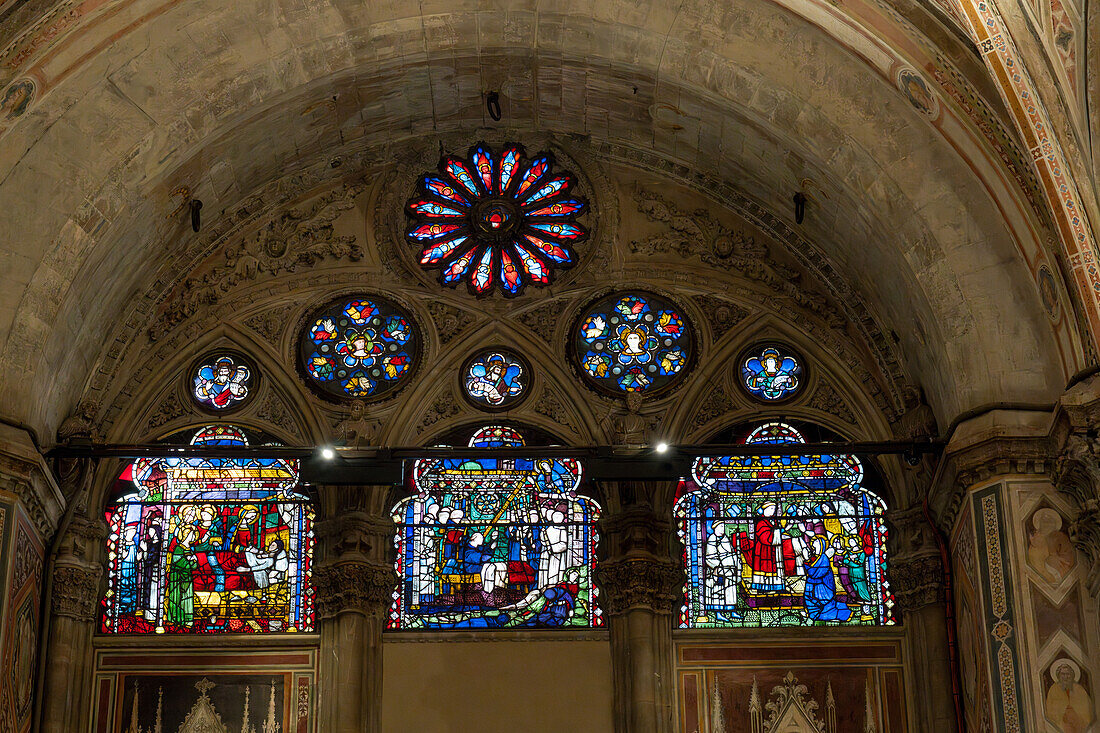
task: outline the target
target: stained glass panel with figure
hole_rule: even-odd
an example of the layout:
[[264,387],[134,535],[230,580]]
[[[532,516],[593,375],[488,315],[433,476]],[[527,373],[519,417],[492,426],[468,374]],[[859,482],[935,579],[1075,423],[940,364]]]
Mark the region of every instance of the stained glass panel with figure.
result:
[[[864,470],[854,455],[784,455],[778,451],[773,456],[701,457],[694,462],[692,480],[682,480],[675,508],[687,577],[679,624],[681,628],[877,625],[893,624],[893,602],[885,575],[885,502],[863,486]],[[769,423],[752,432],[745,442],[795,446],[806,442],[798,430],[784,423]]]
[[[298,461],[272,458],[208,458],[178,457],[141,458],[126,467],[119,479],[118,499],[105,511],[108,525],[108,585],[102,601],[101,631],[105,633],[140,634],[237,632],[244,633],[296,632],[313,630],[313,599],[310,583],[313,542],[313,511],[306,496],[298,492]],[[199,446],[245,446],[249,442],[243,430],[221,424],[200,429],[190,443]]]
[[[592,575],[597,536],[595,524],[601,510],[594,500],[579,494],[582,466],[573,459],[533,459],[507,456],[497,458],[416,460],[410,473],[415,493],[394,506],[396,568],[400,581],[388,621],[389,629],[479,629],[589,627],[602,625]],[[523,447],[525,439],[512,428],[494,425],[475,432],[470,447]]]

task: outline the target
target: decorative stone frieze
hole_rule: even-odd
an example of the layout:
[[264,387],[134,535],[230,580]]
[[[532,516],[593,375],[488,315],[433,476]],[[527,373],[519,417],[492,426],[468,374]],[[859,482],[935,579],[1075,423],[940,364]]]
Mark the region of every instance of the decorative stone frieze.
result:
[[898,609],[903,612],[914,611],[927,606],[942,603],[944,599],[944,574],[941,560],[938,555],[925,555],[891,560],[887,568],[890,585]]

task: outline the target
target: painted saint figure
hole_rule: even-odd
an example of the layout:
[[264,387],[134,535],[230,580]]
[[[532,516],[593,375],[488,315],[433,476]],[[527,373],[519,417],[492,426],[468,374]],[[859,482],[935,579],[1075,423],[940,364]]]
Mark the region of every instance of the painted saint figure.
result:
[[1067,658],[1063,658],[1056,661],[1051,668],[1051,676],[1055,682],[1048,689],[1045,699],[1045,716],[1055,723],[1063,733],[1085,733],[1094,718],[1092,700],[1084,686],[1080,684],[1081,670],[1075,662]]

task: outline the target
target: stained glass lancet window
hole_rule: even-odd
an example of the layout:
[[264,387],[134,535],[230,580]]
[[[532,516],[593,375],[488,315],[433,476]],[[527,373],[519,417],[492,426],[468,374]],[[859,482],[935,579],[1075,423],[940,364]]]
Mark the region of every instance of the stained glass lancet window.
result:
[[[122,634],[207,633],[229,632],[254,633],[313,631],[314,623],[311,577],[313,511],[307,498],[298,491],[298,461],[272,458],[208,458],[178,457],[141,458],[126,467],[117,482],[117,499],[106,511],[108,526],[108,586],[102,601],[101,632]],[[190,443],[199,446],[243,446],[249,444],[243,429],[218,424],[200,429]]]
[[893,600],[885,577],[885,503],[863,485],[864,473],[860,460],[850,455],[782,455],[782,447],[806,443],[797,429],[782,423],[768,423],[753,431],[745,442],[777,444],[777,455],[742,457],[701,457],[694,462],[692,480],[682,481],[674,511],[683,543],[687,581],[680,616],[680,628],[881,625],[893,624]]
[[[416,460],[410,475],[416,494],[399,502],[391,513],[396,526],[396,569],[400,579],[387,625],[392,630],[594,627],[603,625],[592,577],[597,535],[595,526],[600,510],[595,501],[578,493],[582,476],[581,464],[571,459],[530,459],[510,456],[497,458]],[[478,430],[470,440],[470,447],[513,447],[525,445],[520,433],[508,427],[492,426]]]

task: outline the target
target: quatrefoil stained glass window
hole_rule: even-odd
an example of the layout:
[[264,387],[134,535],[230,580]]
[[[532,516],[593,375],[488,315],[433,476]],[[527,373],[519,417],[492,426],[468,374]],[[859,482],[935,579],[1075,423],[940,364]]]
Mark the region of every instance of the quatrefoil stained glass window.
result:
[[420,346],[418,331],[411,317],[396,305],[376,297],[350,296],[321,309],[308,319],[299,340],[299,356],[302,369],[312,387],[327,396],[352,400],[371,400],[385,397],[395,392],[408,381],[416,367]]
[[742,384],[747,391],[756,398],[766,402],[778,402],[792,397],[801,389],[804,380],[801,360],[786,348],[775,344],[756,345],[741,357],[741,374]]
[[642,392],[652,395],[672,387],[685,372],[694,355],[694,344],[691,330],[682,309],[660,296],[638,293],[620,293],[605,298],[586,309],[574,328],[573,347],[582,374],[591,385],[613,393]]
[[574,220],[587,210],[587,201],[576,195],[576,180],[570,173],[554,172],[554,157],[546,151],[529,159],[521,145],[507,144],[499,154],[483,142],[471,148],[465,159],[445,154],[439,164],[439,172],[422,176],[418,184],[417,194],[406,203],[406,213],[410,220],[405,235],[408,242],[420,250],[419,261],[423,268],[440,270],[440,282],[452,287],[464,281],[473,295],[489,295],[497,286],[505,296],[517,296],[527,285],[548,286],[553,270],[571,267],[577,259],[573,247],[588,238],[588,230]]

